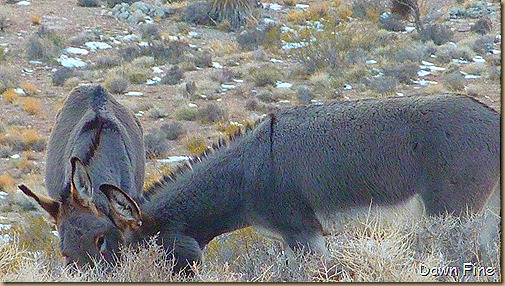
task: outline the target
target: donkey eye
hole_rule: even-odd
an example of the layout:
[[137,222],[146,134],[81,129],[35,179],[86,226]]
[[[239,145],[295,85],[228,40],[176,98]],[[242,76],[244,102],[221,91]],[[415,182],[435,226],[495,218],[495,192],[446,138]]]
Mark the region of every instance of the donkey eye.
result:
[[95,241],[96,247],[97,248],[99,252],[105,252],[107,247],[106,242],[106,240],[104,236],[103,235],[98,237],[97,237]]

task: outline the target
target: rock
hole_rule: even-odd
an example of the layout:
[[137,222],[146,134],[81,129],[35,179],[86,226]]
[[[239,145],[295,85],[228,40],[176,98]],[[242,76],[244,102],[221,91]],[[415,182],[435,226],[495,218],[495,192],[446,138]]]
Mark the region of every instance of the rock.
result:
[[[133,24],[137,24],[145,21],[145,14],[140,10],[136,10],[129,16],[128,21]],[[140,2],[135,2],[138,3]]]
[[75,58],[69,57],[66,55],[61,55],[57,60],[62,66],[70,68],[83,67],[87,65],[86,63],[79,58]]

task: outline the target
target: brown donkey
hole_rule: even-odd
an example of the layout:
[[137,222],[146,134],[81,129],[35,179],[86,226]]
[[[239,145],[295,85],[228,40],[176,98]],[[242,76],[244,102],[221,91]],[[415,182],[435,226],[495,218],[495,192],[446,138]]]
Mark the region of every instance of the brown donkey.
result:
[[113,261],[113,254],[118,253],[118,244],[121,240],[121,231],[111,218],[111,210],[106,196],[97,188],[104,183],[119,187],[134,200],[142,201],[142,191],[144,179],[145,155],[142,129],[140,123],[133,113],[121,105],[99,85],[81,85],[71,92],[57,116],[48,145],[45,181],[50,198],[36,194],[23,185],[18,186],[25,194],[35,199],[54,219],[59,233],[61,254],[66,257],[67,264],[75,262],[79,265],[89,263],[94,259],[98,260],[102,257],[109,261]]

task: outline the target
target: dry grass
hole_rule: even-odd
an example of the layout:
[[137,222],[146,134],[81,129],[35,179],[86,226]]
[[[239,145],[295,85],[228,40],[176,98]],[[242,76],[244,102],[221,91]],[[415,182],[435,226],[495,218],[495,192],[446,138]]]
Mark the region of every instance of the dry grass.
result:
[[0,176],[0,191],[12,192],[13,191],[16,189],[16,184],[13,177],[10,175],[6,173],[1,175]]
[[[480,282],[501,280],[499,231],[493,232],[487,254],[478,247],[479,235],[487,221],[487,215],[483,214],[464,219],[448,215],[421,219],[416,223],[381,224],[378,220],[367,218],[346,227],[341,232],[326,238],[330,256],[323,258],[300,254],[291,259],[284,252],[280,243],[260,236],[255,230],[248,228],[222,235],[213,240],[204,250],[204,262],[200,265],[192,267],[195,273],[194,277],[186,277],[182,273],[171,274],[173,262],[171,254],[165,252],[151,240],[143,247],[130,247],[123,250],[120,263],[106,272],[100,263],[89,269],[82,269],[73,274],[63,267],[62,259],[50,254],[51,247],[27,244],[14,235],[14,241],[5,246],[0,246],[0,255],[9,255],[9,265],[0,259],[0,280],[13,282],[28,281],[47,282],[51,281],[70,282],[172,282],[176,281],[193,282],[279,282],[283,281],[328,282],[390,282],[397,281],[408,282],[467,281]],[[480,265],[496,269],[495,276],[483,276],[477,277],[468,275],[444,276],[420,275],[421,267],[462,267],[463,262],[476,262]],[[44,233],[49,233],[44,222],[32,221],[26,230],[32,233],[38,229]],[[34,247],[40,247],[46,250],[35,257],[30,251]],[[54,243],[53,239],[47,239],[45,243]]]
[[6,102],[11,104],[15,102],[20,96],[14,89],[9,89],[2,93],[2,95],[3,97]]
[[29,95],[35,95],[37,93],[38,89],[36,84],[28,82],[22,82],[20,86],[22,90]]
[[14,151],[22,151],[33,150],[39,152],[45,149],[45,145],[46,141],[38,132],[32,129],[22,129],[14,127],[11,127],[4,132],[0,133],[0,145],[4,145],[11,146]]
[[36,98],[31,97],[27,97],[22,100],[21,105],[22,109],[26,112],[31,115],[36,115],[40,113],[42,108],[42,101]]

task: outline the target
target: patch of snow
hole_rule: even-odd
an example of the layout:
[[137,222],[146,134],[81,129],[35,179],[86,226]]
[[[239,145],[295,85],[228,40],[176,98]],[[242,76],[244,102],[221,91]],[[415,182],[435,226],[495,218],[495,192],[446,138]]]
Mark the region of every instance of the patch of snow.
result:
[[221,69],[222,68],[224,67],[219,63],[217,62],[212,62],[212,67]]
[[26,95],[25,91],[21,88],[15,88],[14,91],[18,94],[22,95]]
[[128,92],[124,95],[128,96],[132,96],[136,97],[143,96],[143,93],[141,92],[129,91],[131,92]]
[[290,100],[281,100],[276,103],[283,104],[290,104]]
[[67,48],[64,51],[67,53],[79,55],[87,55],[89,52],[87,50],[79,48],[71,47]]
[[236,87],[235,85],[229,84],[221,84],[221,87],[226,90],[235,89]]
[[415,30],[416,28],[415,27],[407,26],[405,29],[406,32],[409,33]]
[[10,157],[10,158],[15,159],[19,159],[21,156],[19,154],[15,154],[11,156]]
[[421,77],[423,77],[427,76],[431,74],[432,73],[424,70],[421,70],[417,72],[417,75]]
[[222,98],[219,98],[215,101],[220,102],[222,101]]
[[11,229],[12,226],[11,225],[1,224],[0,225],[0,231],[8,230]]
[[85,46],[92,50],[95,50],[100,49],[100,50],[112,48],[112,46],[106,43],[102,42],[90,41],[92,42],[87,42],[86,41]]
[[273,24],[276,22],[272,19],[268,18],[264,18],[263,21],[264,23],[268,25],[269,24]]
[[206,99],[207,97],[207,96],[202,94],[202,95],[199,96],[203,99]]
[[85,62],[78,58],[75,58],[69,57],[66,55],[61,55],[57,60],[62,66],[70,68],[81,67],[83,67],[87,65]]
[[433,66],[436,64],[430,63],[432,62],[424,61],[425,60],[421,61],[422,65],[429,66]]
[[452,62],[457,63],[463,64],[467,64],[468,62],[468,61],[462,58],[458,58],[460,59],[452,59]]
[[263,8],[263,9],[270,10],[278,11],[282,9],[282,6],[278,4],[274,3],[261,3]]
[[0,199],[5,199],[8,195],[8,193],[3,191],[0,191]]
[[31,3],[27,1],[19,1],[21,2],[17,2],[16,5],[25,6],[31,5]]
[[188,106],[190,108],[197,108],[198,106],[197,105],[193,103],[189,103]]
[[309,44],[306,42],[284,42],[283,40],[282,48],[283,50],[287,50],[296,49],[307,46]]
[[143,42],[139,42],[138,45],[141,47],[148,47],[149,45],[149,43],[145,41],[141,41]]
[[59,237],[59,235],[58,231],[51,231],[51,232],[54,236]]
[[413,80],[415,81],[411,81],[414,83],[422,86],[425,86],[437,84],[439,83],[435,81],[423,80]]
[[198,51],[198,46],[193,44],[188,44],[188,48],[189,47],[193,49],[197,49]]
[[152,67],[153,72],[157,74],[162,73],[164,72],[161,68],[157,67]]
[[34,60],[28,62],[31,64],[36,65],[43,65],[44,63],[40,61]]
[[188,36],[192,38],[199,38],[199,34],[197,32],[191,31],[189,33],[188,31]]
[[241,79],[233,79],[231,80],[237,83],[242,83],[245,81]]
[[488,52],[491,54],[500,55],[501,53],[501,51],[496,49],[493,49]]
[[282,60],[278,60],[278,59],[273,58],[269,60],[271,61],[269,62],[276,63],[283,63],[283,61]]
[[352,90],[352,86],[348,84],[345,84],[343,90]]
[[7,243],[11,241],[11,238],[9,234],[4,234],[6,235],[0,235],[0,241],[4,243]]
[[139,37],[134,34],[130,34],[123,37],[124,42],[125,41],[132,41],[138,39],[138,38]]
[[231,120],[229,121],[230,125],[240,126],[238,127],[240,127],[244,125],[238,122],[232,121]]
[[365,63],[369,65],[373,64],[377,64],[377,61],[375,60],[367,60]]
[[397,92],[396,95],[396,96],[401,97],[405,96],[403,95],[405,94]]
[[487,61],[481,56],[475,56],[472,60],[475,62],[480,63],[484,63]]
[[148,85],[154,85],[159,83],[160,81],[161,83],[161,78],[156,76],[157,77],[151,78],[153,79],[148,79],[146,83]]
[[290,88],[294,85],[293,84],[279,81],[277,82],[276,83],[276,88]]
[[301,10],[305,10],[309,8],[310,6],[307,4],[296,4],[295,7],[296,8]]
[[169,163],[173,163],[187,161],[191,159],[191,157],[185,156],[171,156],[166,159],[159,159],[155,161],[165,164]]
[[434,54],[431,54],[430,57],[432,58],[436,58],[438,57]]
[[284,25],[285,26],[283,26],[280,28],[282,33],[295,32],[295,30],[289,27]]
[[24,69],[22,71],[26,73],[33,73],[34,70],[26,68],[22,68]]

